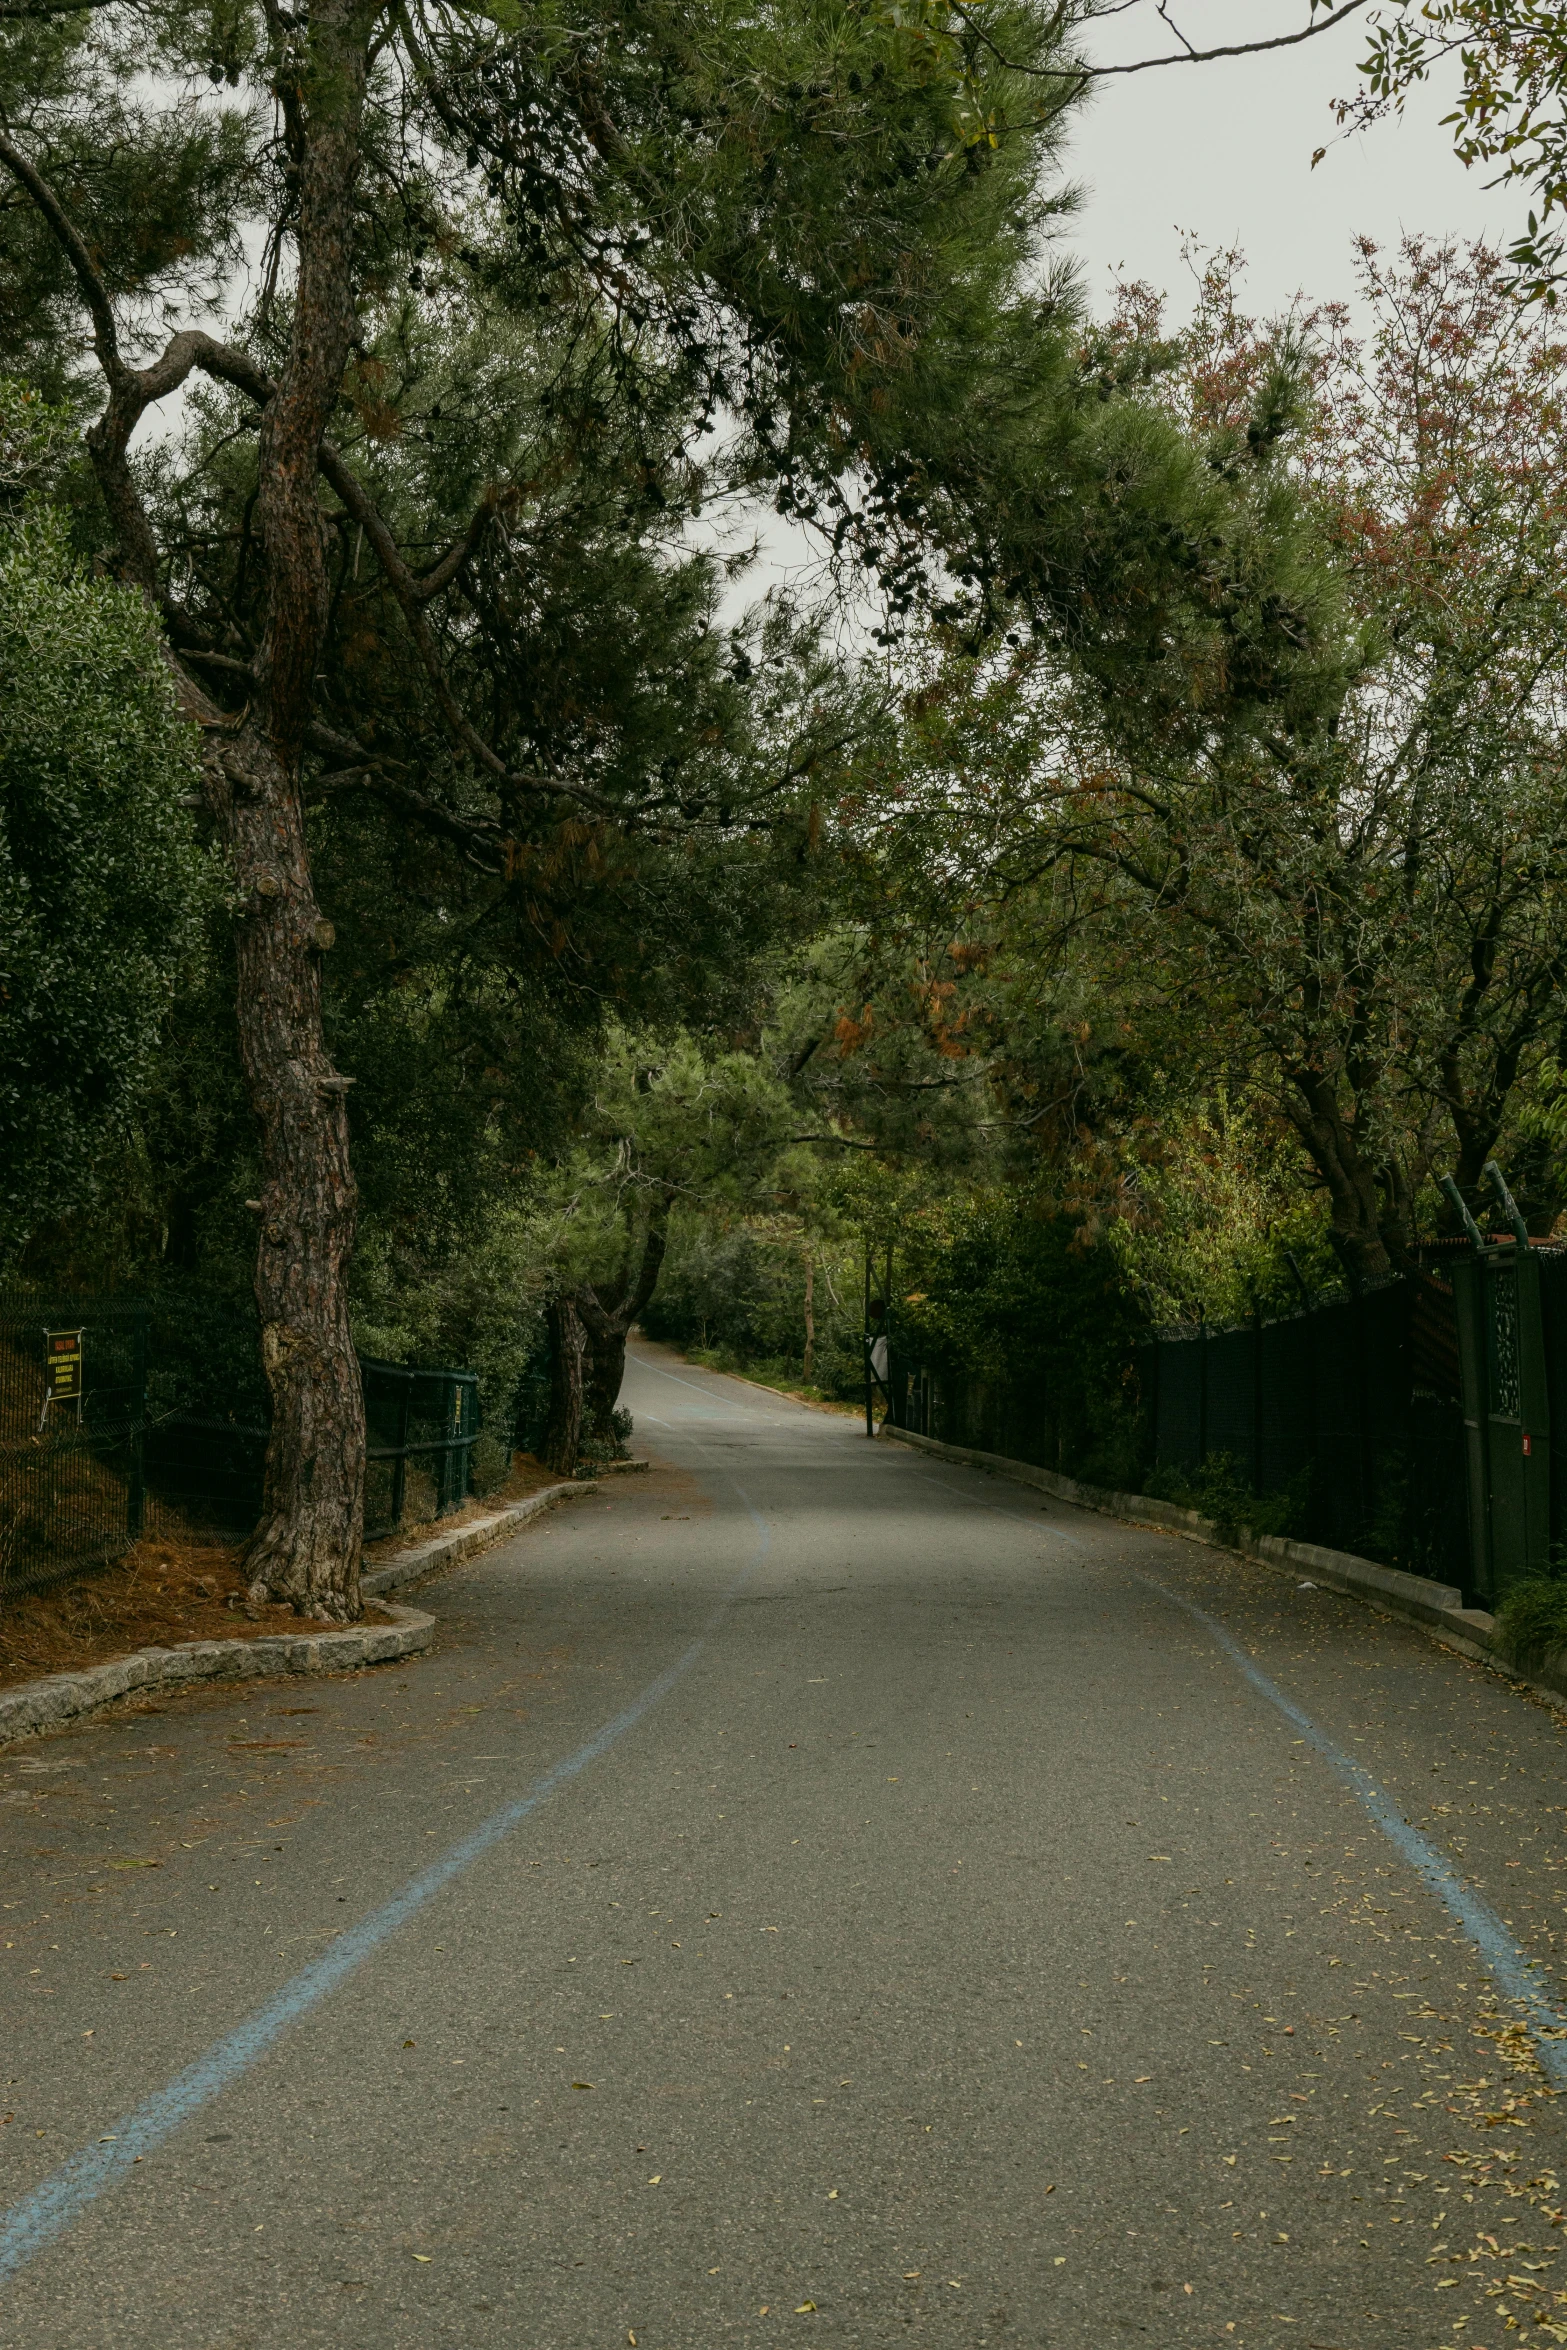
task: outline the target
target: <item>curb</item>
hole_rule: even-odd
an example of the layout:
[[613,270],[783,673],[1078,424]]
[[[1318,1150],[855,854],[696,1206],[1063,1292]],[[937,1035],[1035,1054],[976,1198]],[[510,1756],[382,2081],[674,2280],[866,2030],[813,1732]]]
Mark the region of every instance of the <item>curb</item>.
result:
[[1394,1613],[1431,1633],[1446,1645],[1558,1705],[1567,1699],[1567,1650],[1557,1651],[1526,1676],[1509,1663],[1494,1644],[1494,1616],[1482,1610],[1464,1608],[1461,1592],[1455,1587],[1320,1546],[1274,1536],[1253,1537],[1243,1529],[1233,1543],[1222,1540],[1215,1524],[1198,1513],[1152,1497],[1098,1488],[1036,1466],[938,1440],[884,1423],[877,1433],[960,1464],[983,1468],[1044,1491],[1053,1497],[1130,1523],[1147,1524],[1238,1554],[1283,1573],[1302,1568],[1324,1586]]
[[597,1482],[562,1481],[444,1535],[437,1535],[400,1553],[384,1566],[360,1578],[363,1596],[375,1599],[419,1581],[482,1550],[557,1503],[596,1492]]
[[213,1680],[333,1673],[403,1658],[428,1648],[435,1636],[435,1618],[421,1610],[393,1605],[386,1608],[391,1624],[240,1639],[184,1643],[172,1648],[150,1647],[81,1671],[50,1676],[0,1694],[0,1742],[61,1725],[124,1696]]
[[145,1648],[81,1671],[50,1676],[0,1693],[0,1742],[59,1727],[124,1696],[211,1681],[339,1672],[404,1658],[430,1648],[437,1622],[429,1613],[389,1601],[386,1594],[452,1565],[482,1549],[560,1500],[597,1490],[592,1481],[552,1486],[450,1533],[419,1544],[361,1580],[361,1592],[393,1620],[390,1624]]

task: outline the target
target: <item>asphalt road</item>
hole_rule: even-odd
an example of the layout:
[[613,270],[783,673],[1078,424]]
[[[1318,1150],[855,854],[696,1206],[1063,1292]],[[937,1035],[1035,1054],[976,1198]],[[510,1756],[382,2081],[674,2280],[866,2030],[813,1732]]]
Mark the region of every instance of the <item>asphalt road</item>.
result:
[[362,1676],[170,1700],[0,1753],[0,2265],[3,2350],[369,2350],[603,2350],[776,2343],[1288,2346],[1288,2350],[1484,2350],[1567,2338],[1561,2129],[1537,2048],[1449,1910],[1366,1808],[1372,1783],[1479,1892],[1554,1985],[1567,1786],[1559,1716],[1399,1623],[1200,1546],[1069,1509],[645,1348],[626,1391],[655,1472],[619,1480],[432,1588],[439,1650]]

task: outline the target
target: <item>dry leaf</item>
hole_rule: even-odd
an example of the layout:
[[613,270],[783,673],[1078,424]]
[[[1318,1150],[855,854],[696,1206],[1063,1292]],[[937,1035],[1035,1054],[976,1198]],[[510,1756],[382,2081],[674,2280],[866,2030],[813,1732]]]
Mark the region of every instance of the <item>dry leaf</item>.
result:
[[795,2306],[795,2314],[815,2313],[817,2305],[811,2301],[807,2301]]

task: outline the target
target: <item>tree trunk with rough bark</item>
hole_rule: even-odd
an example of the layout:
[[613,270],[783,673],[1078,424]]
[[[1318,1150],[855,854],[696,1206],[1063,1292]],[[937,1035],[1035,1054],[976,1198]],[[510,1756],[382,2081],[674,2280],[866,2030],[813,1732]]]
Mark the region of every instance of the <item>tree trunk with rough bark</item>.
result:
[[548,1420],[541,1448],[543,1462],[561,1476],[574,1476],[582,1441],[585,1393],[585,1360],[587,1335],[574,1298],[566,1293],[552,1302],[546,1312],[551,1354],[551,1394]]
[[613,1415],[623,1381],[628,1330],[612,1326],[599,1333],[588,1327],[588,1367],[585,1378],[584,1440],[597,1447],[612,1448],[615,1441]]
[[226,752],[208,763],[208,795],[231,854],[239,891],[238,1010],[242,1053],[261,1136],[263,1177],[255,1286],[272,1408],[262,1516],[243,1559],[253,1597],[291,1603],[299,1612],[347,1622],[359,1616],[365,1441],[362,1385],[349,1327],[345,1280],[357,1220],[343,1079],[333,1070],[321,1023],[320,958],[333,940],[313,896],[304,832],[299,769],[329,600],[319,481],[320,447],[342,384],[355,324],[352,245],[370,13],[346,0],[313,6],[305,73],[285,113],[285,134],[299,182],[298,271],[289,350],[259,427],[257,516],[268,594],[252,707]]
[[287,351],[274,383],[253,356],[192,329],[176,334],[150,367],[126,361],[113,302],[90,241],[26,153],[0,127],[0,160],[29,197],[78,282],[108,400],[84,438],[116,540],[116,571],[157,606],[165,600],[158,550],[128,449],[141,417],[201,368],[259,404],[257,516],[265,576],[262,627],[244,712],[227,717],[171,651],[171,661],[187,710],[205,734],[204,793],[231,865],[236,890],[239,1038],[263,1155],[256,1290],[272,1409],[262,1519],[244,1555],[252,1595],[338,1622],[358,1617],[365,1450],[363,1401],[343,1282],[356,1228],[343,1079],[332,1069],[321,1022],[320,958],[333,940],[313,896],[304,832],[299,769],[329,602],[319,484],[323,438],[339,394],[356,324],[353,273],[354,208],[370,42],[380,0],[314,0],[296,50],[274,85],[294,197],[297,265]]
[[260,1316],[262,1358],[272,1402],[262,1513],[243,1559],[253,1597],[291,1604],[301,1613],[344,1622],[358,1617],[365,1455],[362,1384],[348,1321],[346,1273],[355,1231],[356,1189],[350,1167],[345,1082],[333,1071],[321,1025],[320,957],[332,934],[314,904],[296,781],[266,743],[253,738],[236,744],[224,760],[226,832],[241,893],[237,937],[239,1036],[251,1099],[260,1127],[262,1167],[255,1291]]
[[804,1312],[805,1338],[802,1367],[803,1381],[808,1385],[813,1378],[815,1339],[814,1295],[814,1258],[808,1251],[805,1258],[805,1279]]
[[584,1352],[582,1440],[607,1449],[614,1445],[613,1415],[623,1381],[627,1339],[631,1328],[652,1297],[666,1251],[671,1193],[654,1199],[636,1271],[614,1303],[606,1305],[592,1285],[582,1284],[573,1297],[584,1339]]

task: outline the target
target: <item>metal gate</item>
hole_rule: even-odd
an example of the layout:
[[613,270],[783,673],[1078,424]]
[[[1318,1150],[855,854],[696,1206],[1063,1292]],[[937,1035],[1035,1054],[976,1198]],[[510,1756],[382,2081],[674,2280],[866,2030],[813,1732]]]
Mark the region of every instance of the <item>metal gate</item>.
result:
[[1487,1240],[1468,1214],[1454,1184],[1443,1185],[1463,1213],[1472,1249],[1452,1265],[1457,1313],[1468,1478],[1472,1583],[1479,1596],[1495,1604],[1514,1581],[1548,1572],[1551,1559],[1551,1416],[1540,1262],[1514,1202],[1493,1161],[1485,1169],[1512,1228],[1508,1237]]

